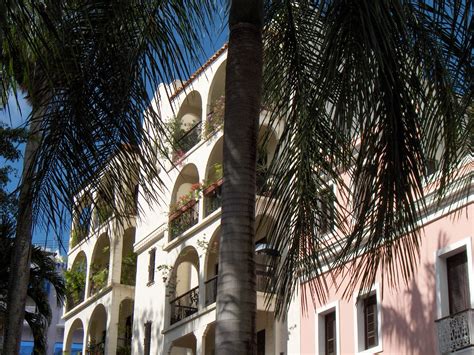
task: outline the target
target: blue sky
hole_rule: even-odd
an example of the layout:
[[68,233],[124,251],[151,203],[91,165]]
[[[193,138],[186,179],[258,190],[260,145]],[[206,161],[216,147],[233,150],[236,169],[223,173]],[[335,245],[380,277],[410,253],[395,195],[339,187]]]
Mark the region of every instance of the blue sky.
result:
[[[27,124],[26,123],[31,110],[22,93],[17,92],[18,105],[14,95],[10,95],[8,109],[0,110],[0,121],[10,127],[16,127]],[[216,24],[213,30],[215,35],[213,38],[205,40],[203,43],[205,54],[203,60],[204,61],[209,57],[227,41],[228,33],[227,27],[224,27],[220,24]],[[39,245],[46,246],[54,250],[58,250],[59,246],[54,234],[50,231],[37,228],[34,233],[33,239],[33,243]],[[11,175],[12,180],[7,187],[8,191],[12,191],[17,187],[21,173],[23,161],[21,160],[14,163],[9,162],[7,163],[16,169],[16,174]],[[66,243],[68,239],[68,231],[65,231],[61,238]],[[197,63],[190,67],[194,71],[201,65]],[[4,159],[0,158],[0,165],[2,166],[6,163]],[[20,149],[24,150],[24,145],[20,145]],[[60,250],[61,254],[66,251]]]

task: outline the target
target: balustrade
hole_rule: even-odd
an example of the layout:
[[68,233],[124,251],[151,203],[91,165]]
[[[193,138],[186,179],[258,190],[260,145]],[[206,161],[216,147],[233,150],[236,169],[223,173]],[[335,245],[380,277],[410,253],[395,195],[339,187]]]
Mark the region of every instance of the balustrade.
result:
[[470,347],[474,347],[474,309],[467,309],[467,310],[436,320],[438,338],[439,350],[441,354],[446,354]]
[[198,311],[199,297],[199,290],[197,286],[189,291],[179,296],[170,302],[171,312],[170,320],[170,324],[173,324],[185,318],[190,316]]

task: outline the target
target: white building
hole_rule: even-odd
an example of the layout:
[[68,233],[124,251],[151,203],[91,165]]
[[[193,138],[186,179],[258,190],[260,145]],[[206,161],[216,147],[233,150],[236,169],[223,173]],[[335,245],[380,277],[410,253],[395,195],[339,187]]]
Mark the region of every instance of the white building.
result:
[[[173,163],[161,157],[164,168],[158,177],[167,185],[160,197],[161,204],[149,205],[143,200],[139,218],[131,214],[127,223],[119,225],[110,214],[90,209],[91,201],[100,206],[99,188],[87,188],[78,197],[84,207],[75,217],[70,249],[68,254],[69,268],[85,275],[83,282],[79,282],[75,298],[65,311],[65,332],[64,351],[69,354],[72,343],[82,338],[83,347],[93,354],[134,354],[211,355],[216,354],[214,347],[216,286],[219,269],[218,251],[220,232],[223,133],[221,127],[225,77],[226,51],[225,46],[212,57],[185,83],[173,83],[167,89],[163,84],[158,88],[160,97],[166,97],[166,90],[174,92],[171,100],[151,103],[161,116],[183,130],[177,135],[182,137],[170,151]],[[257,204],[257,224],[262,226],[257,232],[255,243],[257,266],[257,355],[290,354],[327,352],[322,345],[321,316],[327,314],[319,308],[308,317],[303,314],[298,299],[293,302],[285,320],[276,320],[271,306],[266,308],[261,286],[269,270],[267,264],[272,252],[266,246],[265,226],[271,225],[271,218],[262,214]],[[258,164],[262,170],[270,162],[281,133],[281,127],[267,127],[263,111],[260,120],[260,137],[267,136],[265,147],[258,155]],[[359,348],[351,337],[346,335],[344,349]],[[345,334],[354,333],[350,325],[355,323],[346,311],[351,322],[343,323]],[[405,313],[407,323],[419,321]],[[263,184],[257,172],[257,184],[260,189]],[[472,204],[472,192],[466,200],[466,205]],[[331,295],[335,303],[339,302],[339,296]],[[385,341],[385,350],[394,349]],[[104,185],[109,182],[104,171]],[[434,328],[434,322],[429,321],[428,327]],[[86,240],[81,232],[90,235]],[[472,239],[472,230],[466,238]],[[469,222],[463,221],[462,229]]]

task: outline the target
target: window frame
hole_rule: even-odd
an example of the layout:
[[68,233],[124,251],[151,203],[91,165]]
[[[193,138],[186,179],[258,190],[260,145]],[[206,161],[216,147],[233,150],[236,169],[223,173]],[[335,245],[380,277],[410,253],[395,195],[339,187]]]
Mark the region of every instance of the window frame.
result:
[[470,308],[474,308],[474,277],[472,251],[472,240],[470,236],[456,242],[452,243],[445,247],[437,250],[435,254],[436,293],[436,320],[450,315],[449,304],[447,272],[447,259],[466,250],[467,262],[468,265],[467,270],[468,275],[467,276],[469,285]]
[[326,324],[325,319],[326,315],[335,312],[336,332],[335,334],[336,338],[335,342],[336,346],[336,355],[341,355],[340,348],[341,343],[340,340],[340,319],[339,304],[339,300],[336,301],[329,303],[321,307],[316,310],[315,319],[315,345],[316,353],[321,354],[325,354],[326,350]]
[[[156,248],[151,248],[148,253],[149,253],[148,264],[148,277],[147,286],[153,285],[155,282],[155,278],[156,274],[155,270],[156,260]],[[153,256],[153,266],[152,263],[152,254]]]
[[[355,353],[361,355],[366,355],[381,352],[383,351],[383,335],[382,331],[383,329],[381,299],[381,295],[378,282],[376,283],[368,290],[364,290],[361,292],[356,292],[353,297],[354,303],[354,325]],[[377,345],[372,347],[366,348],[366,337],[365,306],[367,298],[374,295],[376,298],[376,317],[377,341]]]

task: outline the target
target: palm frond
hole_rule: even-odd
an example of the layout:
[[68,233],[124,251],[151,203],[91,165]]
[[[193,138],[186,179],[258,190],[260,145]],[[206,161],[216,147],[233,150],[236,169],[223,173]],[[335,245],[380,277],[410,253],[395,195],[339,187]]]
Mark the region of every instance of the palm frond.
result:
[[[434,1],[431,6],[421,1],[268,1],[266,40],[266,71],[265,75],[266,103],[273,109],[273,121],[284,124],[284,134],[272,166],[276,180],[270,193],[278,203],[268,204],[267,209],[277,221],[271,232],[273,245],[282,255],[281,272],[272,284],[280,313],[286,308],[299,281],[306,281],[316,297],[324,296],[325,280],[317,277],[327,271],[346,273],[350,280],[346,295],[371,285],[379,269],[390,286],[408,280],[415,268],[419,247],[419,231],[417,224],[424,207],[424,182],[428,180],[427,161],[436,156],[442,161],[441,181],[442,191],[454,180],[453,172],[468,151],[465,132],[467,107],[472,100],[472,89],[469,85],[470,68],[471,18],[470,1]],[[318,234],[317,222],[323,218],[316,199],[318,192],[325,190],[332,179],[338,190],[340,229],[329,239]]]
[[214,11],[213,2],[195,1],[179,1],[131,1],[108,2],[72,1],[60,3],[48,1],[41,4],[21,2],[6,7],[6,23],[2,23],[2,37],[5,49],[4,55],[12,64],[8,78],[14,78],[28,91],[33,107],[30,123],[33,139],[38,141],[38,148],[33,159],[31,198],[34,202],[34,215],[39,221],[51,222],[57,230],[65,220],[65,211],[73,209],[75,203],[73,196],[86,186],[100,186],[106,172],[115,183],[114,190],[102,195],[113,208],[118,216],[124,212],[112,203],[117,200],[129,201],[137,183],[141,186],[141,194],[149,201],[159,201],[160,182],[155,178],[160,168],[157,164],[156,153],[164,142],[155,139],[150,131],[143,128],[145,111],[148,124],[160,137],[165,135],[162,119],[151,104],[153,97],[150,92],[160,84],[189,74],[191,65],[202,55],[201,36],[206,32],[210,15]]

